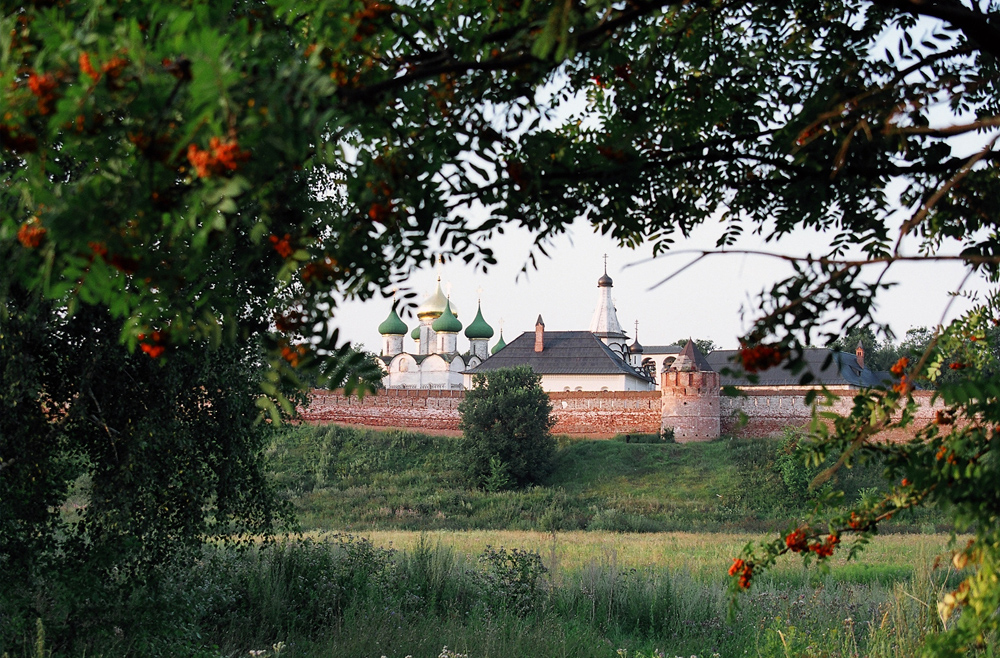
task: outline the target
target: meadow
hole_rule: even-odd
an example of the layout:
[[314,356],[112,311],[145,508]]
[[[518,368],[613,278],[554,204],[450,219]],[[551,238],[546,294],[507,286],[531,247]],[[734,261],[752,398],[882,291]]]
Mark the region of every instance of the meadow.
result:
[[[943,555],[948,538],[937,535],[879,537],[866,552],[863,564],[837,562],[827,574],[791,561],[764,575],[733,606],[723,576],[731,556],[754,535],[673,533],[630,535],[602,532],[434,532],[380,531],[363,536],[322,532],[258,545],[243,551],[210,546],[196,559],[171,565],[158,584],[103,601],[100,619],[95,619],[84,642],[61,648],[55,655],[122,656],[271,656],[426,658],[530,658],[564,656],[606,658],[762,656],[886,657],[915,655],[925,633],[941,626],[934,603],[958,578]],[[48,656],[44,640],[26,636],[24,646],[4,648],[13,655]]]
[[[61,593],[39,584],[40,620],[3,619],[18,627],[0,654],[15,656],[134,656],[416,658],[542,658],[558,656],[620,658],[744,656],[879,657],[916,655],[925,634],[942,627],[935,603],[958,582],[941,516],[933,512],[896,521],[893,533],[876,537],[855,562],[838,555],[824,571],[789,558],[756,578],[752,590],[732,599],[725,570],[746,543],[765,539],[813,510],[808,471],[795,468],[793,441],[719,441],[696,445],[560,439],[555,465],[545,483],[525,491],[476,491],[464,484],[456,438],[332,427],[291,427],[270,447],[271,478],[302,519],[302,532],[242,547],[211,546],[166,565],[150,582],[124,590],[109,581],[87,593],[88,616],[67,617]],[[880,487],[879,464],[866,464],[847,471],[837,483],[849,501]]]

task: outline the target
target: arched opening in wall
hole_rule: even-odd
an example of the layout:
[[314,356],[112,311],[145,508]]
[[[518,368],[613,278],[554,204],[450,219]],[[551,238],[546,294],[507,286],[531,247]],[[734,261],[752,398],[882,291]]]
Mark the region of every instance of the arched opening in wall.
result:
[[601,392],[609,392],[609,388],[607,387],[602,387],[601,390]]
[[409,370],[409,365],[408,360],[404,359],[399,362],[399,372],[408,372]]
[[567,386],[563,388],[564,392],[570,392],[571,390],[572,389],[568,386]]
[[655,360],[649,357],[647,357],[642,360],[640,368],[648,376],[655,379],[656,369],[656,365]]
[[673,363],[676,359],[676,356],[669,356],[664,359],[663,363],[663,367],[664,369],[668,369]]
[[583,390],[583,388],[578,386],[574,390],[578,392],[582,392]]

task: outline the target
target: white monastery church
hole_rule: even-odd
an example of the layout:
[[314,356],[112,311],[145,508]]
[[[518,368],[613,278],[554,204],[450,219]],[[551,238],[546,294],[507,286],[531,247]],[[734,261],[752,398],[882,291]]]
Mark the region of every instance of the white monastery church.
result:
[[[544,391],[652,391],[658,389],[657,374],[692,371],[721,373],[721,384],[743,388],[766,387],[771,389],[800,388],[802,374],[775,367],[757,375],[753,382],[738,374],[724,374],[737,357],[738,350],[716,350],[703,357],[690,340],[684,350],[679,345],[644,347],[636,339],[631,342],[623,331],[612,298],[613,280],[605,273],[597,280],[598,300],[588,331],[546,331],[543,318],[539,315],[533,332],[525,332],[506,344],[501,331],[495,346],[488,348],[495,331],[483,318],[481,304],[473,321],[463,330],[470,348],[460,354],[457,343],[463,326],[454,303],[442,293],[440,276],[435,290],[415,309],[419,324],[410,332],[394,309],[378,329],[383,338],[381,358],[384,369],[383,385],[388,389],[470,389],[476,373],[528,364],[541,378]],[[810,347],[804,352],[812,385],[847,390],[892,383],[892,373],[871,370],[865,366],[864,348],[860,344],[854,354]],[[407,334],[416,344],[416,352],[403,351]]]
[[[528,365],[542,377],[542,386],[547,391],[651,391],[657,389],[655,377],[660,362],[643,357],[643,348],[636,339],[631,345],[619,322],[612,298],[613,281],[606,271],[598,280],[598,302],[588,331],[546,331],[542,316],[538,317],[534,332],[526,332],[506,344],[501,333],[491,351],[488,344],[495,331],[484,319],[480,303],[475,318],[463,331],[470,344],[467,352],[459,353],[457,336],[463,329],[456,306],[442,292],[439,276],[436,290],[419,305],[416,312],[419,323],[411,333],[394,308],[378,329],[383,338],[381,358],[385,368],[383,384],[387,389],[416,388],[451,389],[471,388],[474,374],[505,367]],[[416,352],[404,351],[404,341],[407,334],[416,342]],[[668,349],[674,357],[681,348],[674,346]]]

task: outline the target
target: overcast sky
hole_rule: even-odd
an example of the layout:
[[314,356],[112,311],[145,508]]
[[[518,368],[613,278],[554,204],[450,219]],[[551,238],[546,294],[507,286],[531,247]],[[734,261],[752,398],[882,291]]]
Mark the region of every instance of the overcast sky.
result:
[[[475,317],[477,299],[481,298],[484,317],[497,333],[489,345],[495,344],[503,320],[503,335],[508,342],[523,332],[533,330],[537,316],[541,315],[548,330],[587,330],[598,299],[597,280],[604,272],[603,254],[608,254],[608,273],[614,280],[613,294],[620,324],[633,339],[638,320],[638,338],[643,345],[665,345],[686,337],[711,339],[724,348],[734,348],[758,314],[758,297],[762,290],[793,273],[789,263],[773,258],[733,254],[710,256],[662,285],[656,285],[685,266],[694,256],[677,254],[651,260],[651,247],[634,250],[619,248],[612,239],[595,234],[589,226],[579,222],[569,234],[559,237],[533,270],[523,273],[534,239],[526,232],[509,231],[492,243],[498,262],[486,275],[458,261],[439,268],[445,293],[449,294],[464,326]],[[890,325],[898,340],[913,326],[936,326],[965,277],[965,269],[956,263],[894,264],[885,280],[899,285],[881,294],[877,320]],[[392,298],[342,304],[332,322],[341,329],[342,336],[377,353],[382,347],[377,328],[392,308]],[[761,236],[743,235],[735,248],[797,256],[825,254],[830,236],[801,230],[782,242],[765,244]],[[713,249],[721,227],[709,223],[697,228],[689,241],[677,240],[675,251]],[[411,274],[408,287],[417,292],[416,304],[433,291],[439,273],[434,267]],[[950,140],[957,156],[968,157],[990,140],[993,132]],[[966,282],[962,292],[982,295],[989,287],[975,276]],[[971,303],[962,297],[955,299],[945,321],[967,311]],[[933,114],[936,124],[949,125],[959,120],[946,107]],[[917,255],[917,243],[912,239],[902,245],[904,254]],[[960,245],[946,243],[938,253],[959,253]],[[400,313],[411,331],[417,323],[415,316]],[[894,219],[898,227],[912,212],[903,209]],[[414,341],[406,337],[403,349],[416,352]],[[463,334],[459,340],[460,352],[469,348]],[[881,270],[871,267],[871,281]],[[586,105],[582,94],[577,109]]]
[[[760,290],[791,273],[791,267],[778,259],[731,254],[711,256],[662,285],[656,284],[683,267],[693,257],[677,255],[650,260],[651,250],[619,249],[612,240],[593,233],[589,227],[579,223],[571,234],[557,239],[548,258],[539,258],[538,269],[522,273],[533,239],[526,233],[509,233],[492,243],[499,262],[485,275],[458,261],[440,267],[444,292],[449,293],[464,326],[474,318],[480,287],[484,317],[497,333],[489,344],[494,345],[503,319],[503,335],[508,342],[522,332],[532,331],[537,317],[542,315],[547,330],[587,330],[598,299],[597,279],[603,274],[603,254],[608,253],[608,272],[614,281],[613,295],[620,323],[632,338],[637,320],[639,341],[644,345],[664,345],[684,337],[708,338],[725,348],[733,348],[755,316]],[[877,318],[890,324],[899,339],[911,327],[937,325],[953,291],[961,284],[965,271],[958,265],[925,264],[893,266],[886,280],[900,284],[883,295]],[[392,298],[344,303],[334,320],[343,336],[377,353],[382,346],[377,326],[390,313]],[[757,236],[746,236],[739,247],[800,255],[822,253],[823,235],[801,233],[782,243],[765,245]],[[702,226],[688,242],[678,242],[676,249],[712,249],[719,227]],[[437,269],[416,271],[408,281],[420,301],[435,288]],[[952,306],[951,318],[968,308],[968,302],[960,299]],[[965,290],[986,290],[985,285],[971,279]],[[415,317],[401,314],[411,331],[417,323]],[[415,343],[407,337],[403,348],[416,352]],[[460,352],[469,348],[463,334],[459,341]]]

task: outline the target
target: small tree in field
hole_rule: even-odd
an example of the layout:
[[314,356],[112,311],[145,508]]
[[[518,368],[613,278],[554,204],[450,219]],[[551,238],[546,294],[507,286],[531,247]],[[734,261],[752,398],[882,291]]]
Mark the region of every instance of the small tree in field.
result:
[[[512,485],[521,487],[537,482],[549,472],[555,445],[550,432],[555,422],[550,401],[540,384],[541,378],[526,365],[513,368],[496,370],[474,376],[473,387],[459,406],[464,452],[470,478],[478,486],[506,475]],[[498,473],[499,468],[506,472]]]

